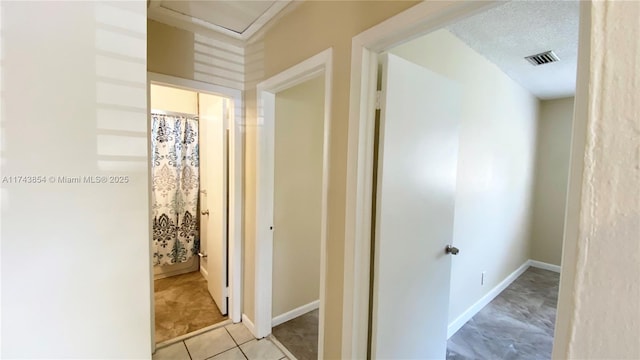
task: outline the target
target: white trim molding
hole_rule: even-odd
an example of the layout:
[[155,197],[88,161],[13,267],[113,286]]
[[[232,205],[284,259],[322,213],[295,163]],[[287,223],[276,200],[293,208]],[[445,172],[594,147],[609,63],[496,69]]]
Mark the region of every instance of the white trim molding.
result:
[[535,260],[529,260],[528,262],[531,267],[533,267],[551,271],[558,273],[560,273],[561,269],[561,267],[560,266]]
[[256,171],[257,187],[256,191],[255,290],[255,329],[253,333],[256,338],[262,338],[271,334],[272,324],[273,220],[274,162],[275,120],[275,98],[277,93],[318,76],[323,76],[325,81],[322,188],[321,213],[320,256],[320,304],[318,350],[319,358],[323,358],[324,332],[324,308],[326,293],[327,202],[328,194],[328,181],[331,113],[332,67],[333,50],[330,48],[264,81],[257,86],[257,102],[258,110],[256,156]]
[[[218,85],[161,74],[148,72],[148,84],[155,84],[216,95],[229,99],[234,102],[229,117],[230,121],[229,144],[229,180],[228,190],[229,198],[228,235],[229,241],[228,250],[229,302],[228,314],[232,322],[236,323],[241,321],[242,305],[242,242],[243,186],[244,174],[243,170],[244,148],[243,140],[244,114],[243,96],[241,90]],[[151,289],[151,297],[153,302],[153,283]],[[150,247],[152,248],[152,237]]]
[[320,304],[320,300],[316,300],[314,301],[303,305],[280,315],[276,316],[272,319],[272,327],[274,327],[312,311],[318,309]]
[[275,19],[279,13],[292,3],[292,0],[277,0],[246,29],[242,32],[237,32],[199,18],[178,12],[162,6],[163,0],[150,0],[148,11],[148,17],[159,22],[175,26],[182,29],[197,33],[205,32],[211,34],[223,35],[231,40],[235,40],[235,45],[242,45],[261,31],[264,27]]
[[253,322],[251,321],[247,315],[243,313],[242,316],[242,322],[247,329],[255,336],[256,332],[255,326]]

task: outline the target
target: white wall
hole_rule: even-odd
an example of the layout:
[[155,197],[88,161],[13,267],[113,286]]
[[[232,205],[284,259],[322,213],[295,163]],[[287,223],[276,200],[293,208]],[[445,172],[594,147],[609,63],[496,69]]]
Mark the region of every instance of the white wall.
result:
[[[464,92],[459,147],[453,244],[460,249],[460,254],[453,258],[450,294],[449,319],[450,323],[528,259],[535,151],[538,100],[503,73],[493,64],[471,49],[447,30],[440,30],[393,49],[391,52],[459,82]],[[481,286],[481,274],[486,271],[485,285]]]
[[324,77],[321,76],[276,94],[276,112],[274,154],[275,158],[274,179],[274,213],[273,286],[272,317],[277,316],[319,299],[322,183],[323,139],[324,125]]
[[574,98],[567,98],[541,101],[538,123],[538,130],[536,158],[534,205],[531,240],[531,259],[556,265],[560,265],[561,260],[569,168],[570,146]]
[[[151,260],[149,242],[150,236],[146,68],[146,2],[4,2],[1,7],[2,176],[45,176],[45,184],[2,184],[2,255],[2,358],[151,358],[150,303]],[[51,178],[60,176],[128,176],[125,184],[52,184]]]

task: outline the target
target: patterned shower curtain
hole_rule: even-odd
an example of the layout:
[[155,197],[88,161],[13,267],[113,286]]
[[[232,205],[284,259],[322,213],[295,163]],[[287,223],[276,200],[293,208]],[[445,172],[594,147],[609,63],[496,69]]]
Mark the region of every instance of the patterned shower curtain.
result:
[[152,203],[154,250],[153,260],[155,265],[165,265],[185,262],[199,252],[199,218],[198,213],[199,187],[199,169],[198,124],[197,120],[191,118],[156,114],[152,114]]

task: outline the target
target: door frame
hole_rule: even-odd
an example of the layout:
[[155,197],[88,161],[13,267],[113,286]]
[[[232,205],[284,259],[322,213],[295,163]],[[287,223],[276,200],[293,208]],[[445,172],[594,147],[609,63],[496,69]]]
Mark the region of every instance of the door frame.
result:
[[[377,83],[378,55],[398,45],[444,27],[454,22],[500,5],[501,1],[467,1],[456,2],[422,2],[355,36],[352,40],[346,200],[343,313],[342,334],[342,358],[366,358],[368,346],[369,311],[371,271],[371,223],[373,188],[375,111]],[[578,65],[572,138],[571,173],[579,176],[570,176],[565,227],[564,251],[562,265],[562,285],[572,287],[575,282],[575,272],[565,272],[566,268],[575,268],[575,254],[567,254],[567,250],[574,251],[576,246],[581,186],[582,160],[584,156],[584,137],[587,121],[589,71],[590,1],[581,2],[579,39]],[[570,290],[559,294],[559,301],[553,357],[561,358],[569,339],[569,308],[562,305],[572,302]]]
[[[229,306],[228,315],[233,323],[241,322],[242,304],[242,247],[243,181],[244,172],[243,165],[243,152],[244,104],[241,90],[213,84],[156,73],[147,72],[147,93],[150,94],[150,88],[151,84],[159,85],[215,95],[229,99],[233,101],[232,113],[229,119],[229,130],[228,177],[228,201],[229,213],[227,221],[229,225],[228,237],[229,241],[228,248]],[[151,337],[153,346],[155,347],[155,334],[153,264],[151,263],[150,293],[151,307]],[[149,243],[151,252],[153,250],[153,240],[152,231],[150,231]],[[150,96],[148,96],[148,107],[150,110]],[[149,175],[151,172],[151,161],[149,161]],[[148,148],[150,152],[151,145],[149,140]],[[151,119],[149,115],[149,129]],[[150,174],[149,181],[153,181]]]
[[314,56],[258,84],[257,89],[258,121],[257,135],[256,172],[257,185],[256,204],[255,293],[255,319],[253,331],[256,338],[262,338],[270,334],[272,329],[272,292],[273,244],[274,182],[275,107],[276,94],[318,76],[324,76],[325,83],[322,188],[321,212],[320,283],[318,355],[323,359],[324,329],[324,318],[326,291],[326,255],[328,182],[331,111],[332,67],[332,47]]

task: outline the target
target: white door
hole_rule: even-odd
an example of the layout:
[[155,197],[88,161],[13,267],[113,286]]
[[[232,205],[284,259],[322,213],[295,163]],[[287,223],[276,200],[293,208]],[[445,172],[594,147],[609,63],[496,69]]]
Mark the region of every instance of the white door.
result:
[[200,139],[200,168],[201,190],[201,247],[206,253],[202,266],[206,270],[208,290],[222,314],[227,314],[228,298],[227,283],[227,250],[228,246],[227,235],[227,205],[228,201],[227,194],[227,179],[228,169],[227,152],[226,99],[213,95],[199,94],[200,117],[199,121]]
[[445,247],[452,242],[458,142],[458,133],[461,93],[456,83],[415,64],[391,54],[384,54],[383,66],[376,205],[376,214],[371,353],[373,359],[445,359],[446,349],[451,256],[445,252]]

